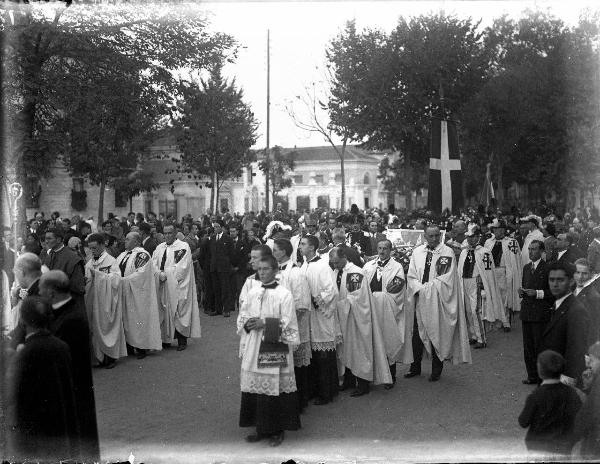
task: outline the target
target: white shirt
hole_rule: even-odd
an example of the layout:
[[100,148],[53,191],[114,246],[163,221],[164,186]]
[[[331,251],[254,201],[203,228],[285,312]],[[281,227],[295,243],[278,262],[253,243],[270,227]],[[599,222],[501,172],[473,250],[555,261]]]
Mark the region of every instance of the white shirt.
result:
[[70,296],[64,300],[62,300],[53,304],[52,305],[52,309],[56,310],[63,306],[71,300],[73,298]]
[[541,258],[533,262],[532,263],[532,271],[534,272],[539,264],[541,260]]
[[568,293],[559,299],[558,298],[555,302],[555,309],[558,309],[562,303],[567,297],[571,295],[571,292]]
[[566,249],[562,251],[560,251],[559,250],[558,255],[557,259],[561,259],[561,257],[565,254],[567,250]]

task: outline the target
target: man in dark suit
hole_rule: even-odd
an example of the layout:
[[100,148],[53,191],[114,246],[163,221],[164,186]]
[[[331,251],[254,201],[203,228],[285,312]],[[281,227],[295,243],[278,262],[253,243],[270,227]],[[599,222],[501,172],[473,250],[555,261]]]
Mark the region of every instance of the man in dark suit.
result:
[[68,277],[63,271],[47,271],[40,279],[39,284],[40,295],[46,298],[51,302],[53,315],[49,328],[50,332],[68,345],[71,352],[75,399],[79,418],[81,437],[82,458],[84,462],[99,462],[99,448],[97,424],[91,365],[91,360],[89,328],[84,305],[80,304],[70,293]]
[[209,305],[213,302],[212,311],[208,314],[212,316],[221,314],[225,317],[230,317],[230,312],[234,310],[233,290],[231,286],[231,275],[233,268],[231,262],[233,251],[233,241],[231,237],[223,231],[223,223],[219,221],[213,223],[214,234],[211,236],[209,244],[210,254],[210,269],[212,289],[212,302],[209,300]]
[[584,258],[579,258],[575,263],[574,279],[576,284],[573,294],[578,302],[582,304],[587,310],[589,319],[588,338],[587,346],[590,346],[600,340],[600,294],[591,281],[591,275],[589,262]]
[[20,317],[27,335],[15,356],[13,367],[7,377],[9,388],[7,406],[8,437],[7,458],[12,461],[33,461],[56,462],[71,459],[75,462],[80,460],[79,450],[80,441],[77,412],[74,393],[71,355],[67,345],[49,332],[47,328],[52,315],[50,306],[46,301],[38,296],[29,296],[24,299],[20,308],[21,312]]
[[544,250],[544,242],[535,239],[529,246],[529,259],[532,261],[523,268],[522,286],[519,290],[519,295],[522,299],[520,317],[522,324],[524,355],[524,359],[527,372],[527,379],[523,380],[523,384],[537,384],[541,382],[537,372],[537,357],[540,352],[542,337],[545,327],[551,316],[550,311],[554,298],[550,291],[548,280],[547,265],[541,257]]
[[229,228],[229,234],[233,243],[233,248],[231,262],[233,270],[231,284],[235,292],[234,298],[234,302],[238,302],[239,295],[245,280],[249,273],[248,266],[250,253],[252,246],[249,241],[245,240],[241,237],[241,227],[233,223]]
[[364,233],[368,240],[367,242],[367,248],[365,251],[365,256],[372,256],[377,255],[377,246],[380,241],[387,240],[387,237],[383,233],[379,232],[378,224],[377,221],[371,221],[369,224],[369,231]]
[[343,249],[343,252],[347,259],[349,261],[361,268],[364,263],[357,250],[353,247],[349,247],[346,243],[346,235],[343,228],[335,228],[332,234],[333,246],[338,248]]
[[152,237],[151,230],[152,228],[150,224],[144,222],[138,225],[139,230],[142,241],[142,247],[152,256],[155,250],[159,243]]
[[[42,274],[41,269],[42,264],[39,257],[32,253],[25,253],[16,260],[14,268],[15,276],[18,285],[14,307],[27,296],[35,296],[39,295],[39,280]],[[17,345],[24,342],[26,333],[24,325],[19,321],[16,326],[9,334],[10,346],[15,350]]]
[[571,291],[573,280],[573,266],[566,263],[554,262],[549,265],[548,272],[549,289],[556,300],[553,306],[551,318],[543,333],[541,349],[556,351],[564,357],[566,365],[561,381],[573,387],[579,385],[581,381],[581,374],[585,368],[585,356],[587,349],[589,320],[587,311],[577,300]]
[[59,227],[46,231],[45,238],[46,245],[48,252],[41,258],[42,262],[49,270],[60,270],[66,274],[69,282],[69,289],[75,299],[82,305],[84,304],[85,285],[84,270],[84,264],[83,260],[79,255],[64,244],[64,231]]
[[584,256],[584,253],[574,244],[575,238],[572,233],[562,233],[557,236],[556,246],[548,260],[548,262],[553,262],[566,263],[573,265],[576,260]]

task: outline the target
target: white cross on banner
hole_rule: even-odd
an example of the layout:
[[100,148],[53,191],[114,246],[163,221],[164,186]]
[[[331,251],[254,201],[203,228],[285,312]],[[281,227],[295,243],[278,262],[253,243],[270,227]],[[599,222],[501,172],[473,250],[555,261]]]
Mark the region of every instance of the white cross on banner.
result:
[[[458,206],[453,203],[453,196],[456,198],[461,192],[453,192],[453,185],[451,171],[461,171],[461,163],[459,158],[455,126],[452,127],[453,133],[449,134],[448,120],[435,120],[432,127],[432,156],[430,159],[430,176],[429,205],[432,210],[440,213],[446,209],[452,210]],[[460,189],[460,185],[455,182],[454,189]],[[434,125],[439,122],[439,133],[436,126]],[[440,174],[434,174],[436,170]]]

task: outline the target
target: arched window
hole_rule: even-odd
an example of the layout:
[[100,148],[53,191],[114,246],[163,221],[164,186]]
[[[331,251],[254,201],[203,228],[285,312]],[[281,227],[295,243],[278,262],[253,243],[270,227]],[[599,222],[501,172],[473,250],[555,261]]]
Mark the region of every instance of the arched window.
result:
[[366,173],[365,173],[363,181],[364,184],[369,185],[370,183],[370,176],[368,172]]

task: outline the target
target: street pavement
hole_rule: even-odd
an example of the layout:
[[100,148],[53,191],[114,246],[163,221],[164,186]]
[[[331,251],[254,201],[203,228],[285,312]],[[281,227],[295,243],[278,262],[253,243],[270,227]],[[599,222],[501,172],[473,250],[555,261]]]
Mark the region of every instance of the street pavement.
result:
[[178,352],[173,348],[149,354],[143,361],[132,357],[120,360],[113,370],[94,369],[94,380],[102,462],[124,462],[132,455],[134,463],[279,463],[293,459],[296,463],[453,462],[509,461],[525,459],[524,430],[519,427],[517,418],[532,387],[520,383],[525,376],[522,353],[522,337],[519,321],[509,334],[498,330],[488,335],[488,349],[472,350],[473,363],[453,366],[446,362],[441,381],[427,382],[431,365],[424,359],[422,376],[410,379],[402,378],[409,366],[398,365],[398,381],[394,389],[387,391],[380,386],[372,388],[371,394],[352,399],[347,391],[341,393],[332,404],[322,406],[311,405],[301,417],[302,430],[286,433],[286,439],[279,448],[270,448],[267,441],[250,444],[243,440],[252,430],[238,426],[240,396],[239,377],[238,338],[235,327],[236,311],[230,318],[201,316],[202,338],[190,341],[187,350]]

